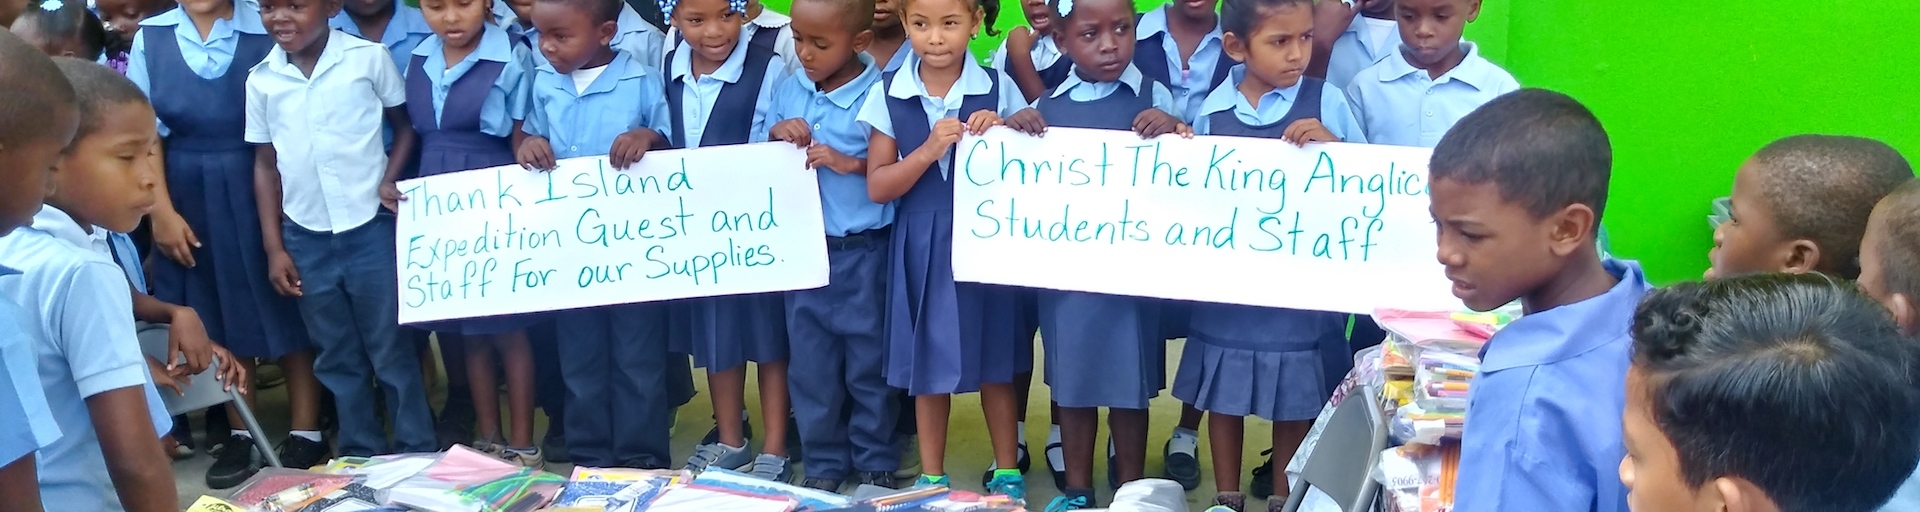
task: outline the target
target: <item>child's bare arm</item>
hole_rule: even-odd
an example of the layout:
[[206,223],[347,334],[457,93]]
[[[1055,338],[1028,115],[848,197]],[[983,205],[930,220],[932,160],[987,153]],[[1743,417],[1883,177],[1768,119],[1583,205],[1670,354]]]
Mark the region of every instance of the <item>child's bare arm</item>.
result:
[[191,250],[201,247],[196,235],[177,211],[171,201],[170,192],[167,184],[163,144],[155,144],[149,157],[157,175],[154,181],[156,202],[151,215],[154,244],[164,256],[184,266],[191,268],[197,265]]
[[867,163],[870,200],[879,203],[890,202],[905,195],[920,178],[922,174],[932,169],[945,154],[947,148],[958,141],[962,127],[958,119],[946,118],[936,123],[926,143],[901,158],[898,154],[897,140],[877,130],[871,131]]
[[1016,83],[1026,101],[1030,103],[1036,100],[1046,89],[1043,77],[1038,72],[1037,65],[1032,59],[1032,50],[1039,36],[1027,27],[1016,27],[1008,33],[1006,49],[1006,72]]
[[169,459],[164,453],[151,420],[144,390],[139,386],[130,386],[97,393],[85,399],[107,466],[108,472],[123,506],[130,512],[173,512],[179,506]]
[[260,144],[256,146],[255,165],[255,192],[264,249],[268,258],[270,279],[277,292],[285,296],[296,297],[300,296],[298,272],[285,249],[282,237],[283,194],[280,174],[277,168],[277,153],[271,144]]
[[389,125],[393,126],[393,143],[389,151],[388,165],[379,190],[383,205],[391,211],[397,211],[397,203],[406,199],[397,187],[397,181],[404,171],[412,155],[417,136],[413,129],[404,105],[385,108],[385,117]]
[[1333,46],[1339,36],[1349,28],[1358,10],[1344,2],[1336,1],[1314,2],[1314,26],[1312,31],[1313,47],[1308,66],[1305,75],[1324,79],[1328,71]]
[[5,500],[0,500],[0,512],[42,512],[37,480],[36,461],[33,451],[28,453],[12,462],[0,467],[0,496],[7,496]]

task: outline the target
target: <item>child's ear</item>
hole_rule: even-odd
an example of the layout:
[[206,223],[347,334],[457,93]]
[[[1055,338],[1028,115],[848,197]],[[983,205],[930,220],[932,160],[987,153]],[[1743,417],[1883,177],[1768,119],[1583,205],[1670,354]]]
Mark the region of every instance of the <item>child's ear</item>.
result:
[[1469,0],[1468,11],[1466,18],[1466,22],[1469,23],[1476,21],[1481,8],[1482,0]]
[[1564,257],[1579,251],[1593,252],[1591,245],[1595,236],[1595,216],[1592,208],[1584,204],[1575,203],[1569,205],[1552,215],[1547,220],[1550,224],[1549,239],[1553,253],[1557,256]]
[[598,28],[599,36],[599,44],[604,46],[611,45],[612,40],[618,32],[618,25],[616,21],[607,21],[600,24]]
[[1892,293],[1887,296],[1887,306],[1902,334],[1910,338],[1920,338],[1920,316],[1920,311],[1915,311],[1915,305],[1911,297],[1903,293]]
[[1230,58],[1238,62],[1246,63],[1250,56],[1250,49],[1247,41],[1243,40],[1235,32],[1225,32],[1222,37],[1222,47]]
[[1783,263],[1783,271],[1787,273],[1798,274],[1813,272],[1820,268],[1822,254],[1818,245],[1810,239],[1797,239],[1789,242],[1786,259]]
[[864,52],[869,48],[875,36],[871,29],[866,29],[855,34],[852,40],[852,51],[857,54]]
[[1777,512],[1778,508],[1764,491],[1745,479],[1734,477],[1720,477],[1708,483],[1718,495],[1721,509],[1727,512]]

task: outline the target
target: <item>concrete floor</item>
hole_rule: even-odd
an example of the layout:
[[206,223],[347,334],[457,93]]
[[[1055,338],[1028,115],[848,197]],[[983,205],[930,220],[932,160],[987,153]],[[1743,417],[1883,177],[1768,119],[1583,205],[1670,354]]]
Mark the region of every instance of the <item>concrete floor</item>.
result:
[[[977,395],[962,395],[954,398],[947,467],[956,488],[981,491],[979,476],[993,461]],[[1031,395],[1027,441],[1032,452],[1033,466],[1027,477],[1031,510],[1040,510],[1059,493],[1047,472],[1042,452],[1047,432],[1048,390],[1037,375]],[[695,381],[702,394],[679,411],[673,447],[676,459],[684,459],[712,425],[710,404],[705,397],[704,373],[696,372]],[[1156,477],[1162,472],[1161,447],[1178,421],[1180,405],[1167,391],[1152,402],[1147,475]],[[175,462],[173,467],[182,510],[201,495],[227,496],[227,491],[208,490],[203,478],[213,458],[201,453],[192,458]],[[288,407],[284,386],[260,391],[257,415],[276,443],[286,436]],[[1248,417],[1241,486],[1247,486],[1247,473],[1263,461],[1259,452],[1269,447],[1270,422]],[[1199,454],[1203,470],[1201,487],[1188,494],[1188,505],[1194,511],[1210,506],[1215,487],[1204,427]],[[1111,499],[1112,491],[1106,487],[1104,457],[1096,457],[1095,484],[1100,487],[1099,504],[1103,506]],[[1183,341],[1168,343],[1168,377],[1176,371]],[[446,399],[444,379],[429,389],[436,407]],[[758,397],[750,375],[748,387],[748,409],[758,416]],[[548,470],[564,475],[571,471],[572,465],[551,463]],[[536,439],[545,432],[546,418],[536,415]],[[1249,499],[1247,510],[1265,510],[1259,501]],[[193,418],[197,433],[201,418]],[[1101,445],[1105,442],[1103,429]]]

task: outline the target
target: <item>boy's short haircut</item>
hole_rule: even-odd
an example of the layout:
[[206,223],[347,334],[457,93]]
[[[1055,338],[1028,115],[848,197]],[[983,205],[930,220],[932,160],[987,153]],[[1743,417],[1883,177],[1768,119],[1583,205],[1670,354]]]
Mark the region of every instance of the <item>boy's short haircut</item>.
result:
[[1523,89],[1497,97],[1462,118],[1445,134],[1434,149],[1430,163],[1431,180],[1449,179],[1471,184],[1496,184],[1504,200],[1520,204],[1539,219],[1572,204],[1585,204],[1595,212],[1594,229],[1598,229],[1607,197],[1612,159],[1609,139],[1597,118],[1579,102],[1563,94],[1541,89]]
[[1880,230],[1879,254],[1881,258],[1882,278],[1881,289],[1888,293],[1904,294],[1911,300],[1920,300],[1920,180],[1910,180],[1877,203],[1880,215],[1878,224],[1868,228]]
[[1895,149],[1880,141],[1859,137],[1823,135],[1795,135],[1772,142],[1758,151],[1750,161],[1762,171],[1761,191],[1772,208],[1777,229],[1787,238],[1812,240],[1819,246],[1821,269],[1848,278],[1859,276],[1858,249],[1874,204],[1915,175],[1912,167]]
[[586,12],[592,21],[597,24],[609,22],[617,22],[621,9],[624,4],[623,0],[538,0],[538,3],[547,4],[557,4],[566,5]]
[[1920,390],[1910,379],[1920,359],[1920,345],[1902,338],[1884,308],[1846,281],[1816,274],[1760,274],[1681,284],[1647,293],[1633,320],[1633,368],[1645,377],[1649,416],[1676,448],[1681,475],[1694,490],[1717,478],[1739,477],[1761,488],[1784,511],[1869,512],[1881,506],[1901,484],[1920,458]]
[[[1262,15],[1270,10],[1284,6],[1303,7],[1309,9],[1309,17],[1313,8],[1313,0],[1227,0],[1222,2],[1220,17],[1223,31],[1236,34],[1243,42],[1253,37],[1252,30],[1262,19]],[[1054,0],[1056,7],[1059,0]]]
[[842,15],[844,28],[854,34],[873,29],[873,13],[875,9],[875,0],[795,0],[800,1],[819,3],[829,5]]
[[11,150],[43,133],[47,127],[47,120],[54,119],[61,108],[72,108],[76,101],[74,88],[49,57],[6,30],[0,30],[0,91],[5,91],[0,97],[0,148]]
[[133,82],[111,69],[94,62],[70,57],[57,57],[53,59],[60,74],[73,85],[79,116],[79,126],[74,139],[79,140],[100,127],[100,115],[106,107],[134,103],[147,104],[148,98]]

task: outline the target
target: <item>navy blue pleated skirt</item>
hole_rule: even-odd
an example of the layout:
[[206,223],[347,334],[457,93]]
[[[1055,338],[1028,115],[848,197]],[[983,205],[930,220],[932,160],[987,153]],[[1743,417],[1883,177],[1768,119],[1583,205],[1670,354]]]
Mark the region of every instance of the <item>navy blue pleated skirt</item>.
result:
[[1346,358],[1345,314],[1211,303],[1193,303],[1189,335],[1173,385],[1173,396],[1204,411],[1237,416],[1256,416],[1273,421],[1300,421],[1313,419],[1319,414],[1339,376],[1328,379],[1326,357],[1330,352]]
[[696,365],[712,371],[725,371],[740,367],[748,362],[764,363],[786,361],[789,353],[785,316],[785,298],[783,293],[760,293],[699,298],[686,301],[689,313],[692,354]]
[[[419,176],[428,176],[514,164],[516,160],[507,139],[476,133],[431,132],[422,136],[422,147],[419,157]],[[456,333],[464,335],[491,335],[525,329],[549,316],[541,313],[522,314],[474,318],[422,323],[411,326],[430,331]]]
[[885,336],[889,352],[886,376],[889,384],[914,396],[976,392],[982,384],[1008,383],[1020,372],[1017,341],[1019,289],[985,284],[954,282],[952,267],[952,214],[948,211],[903,211],[898,214],[890,240],[892,257],[889,262]]
[[1038,293],[1038,308],[1042,339],[1045,345],[1046,377],[1054,401],[1063,407],[1082,408],[1099,407],[1146,410],[1149,401],[1165,387],[1165,344],[1161,337],[1160,312],[1157,299],[1041,289]]
[[174,206],[203,245],[193,250],[196,266],[190,269],[165,257],[153,258],[151,290],[158,299],[191,308],[199,315],[210,336],[239,357],[275,358],[310,348],[308,334],[293,298],[281,296],[271,286],[254,188],[254,150],[250,146],[200,147],[187,140],[170,140],[166,148],[167,183]]

